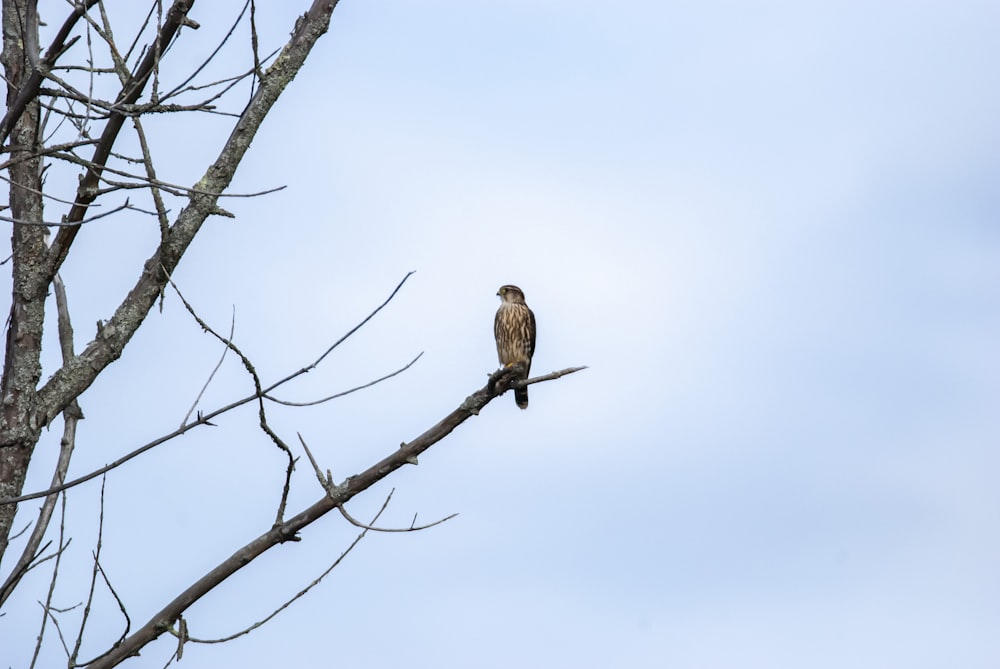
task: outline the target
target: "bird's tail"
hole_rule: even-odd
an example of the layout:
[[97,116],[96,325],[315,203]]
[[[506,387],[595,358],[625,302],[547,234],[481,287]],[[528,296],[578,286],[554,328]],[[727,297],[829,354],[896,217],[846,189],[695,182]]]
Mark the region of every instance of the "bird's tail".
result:
[[528,391],[526,387],[519,388],[515,388],[515,400],[518,407],[523,410],[527,408],[529,403],[528,398]]

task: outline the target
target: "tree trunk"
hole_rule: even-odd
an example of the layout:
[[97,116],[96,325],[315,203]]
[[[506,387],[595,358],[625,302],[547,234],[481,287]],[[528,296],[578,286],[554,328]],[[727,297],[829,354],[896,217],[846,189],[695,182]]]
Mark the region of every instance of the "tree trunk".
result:
[[[21,493],[31,456],[40,434],[40,428],[34,418],[37,388],[41,372],[40,355],[47,287],[46,272],[47,248],[44,237],[46,229],[41,225],[43,214],[41,160],[38,155],[40,107],[36,97],[16,122],[9,138],[10,158],[14,163],[10,168],[9,215],[18,222],[13,224],[12,247],[12,299],[7,331],[3,376],[0,382],[0,497],[15,496]],[[8,85],[7,100],[8,106],[16,98],[19,88],[30,75],[39,56],[38,37],[37,0],[2,0],[2,22],[4,34],[3,64]],[[0,559],[6,550],[16,505],[0,505]]]

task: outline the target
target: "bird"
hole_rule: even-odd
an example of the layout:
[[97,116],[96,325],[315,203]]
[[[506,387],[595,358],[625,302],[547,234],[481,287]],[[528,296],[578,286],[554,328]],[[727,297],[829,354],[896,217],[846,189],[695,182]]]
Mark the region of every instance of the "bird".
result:
[[[507,284],[499,288],[497,294],[501,299],[501,304],[496,313],[494,324],[494,331],[500,364],[505,368],[520,364],[523,369],[523,378],[528,378],[532,357],[535,349],[536,335],[535,316],[525,302],[523,291],[516,286]],[[515,402],[522,410],[528,408],[528,392],[526,387],[515,388]]]

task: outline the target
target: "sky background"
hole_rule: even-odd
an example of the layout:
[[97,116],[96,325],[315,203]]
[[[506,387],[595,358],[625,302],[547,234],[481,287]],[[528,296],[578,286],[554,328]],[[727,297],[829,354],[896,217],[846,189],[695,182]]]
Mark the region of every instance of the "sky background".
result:
[[[398,527],[460,513],[447,523],[416,534],[370,534],[321,585],[261,629],[225,645],[187,645],[182,666],[550,667],[793,668],[992,668],[1000,665],[1000,347],[1000,41],[1000,4],[985,1],[643,2],[342,0],[327,33],[270,115],[231,186],[235,194],[288,186],[268,196],[222,202],[237,219],[210,218],[174,278],[205,321],[233,336],[267,383],[308,364],[381,302],[409,270],[417,270],[390,305],[313,372],[277,394],[301,402],[364,383],[424,355],[408,372],[361,393],[306,410],[269,407],[272,426],[291,444],[298,431],[337,481],[363,470],[452,411],[497,366],[491,328],[500,284],[519,284],[539,321],[534,373],[587,364],[587,371],[532,387],[530,410],[501,397],[420,458],[348,505],[355,518],[370,519],[393,488],[396,493],[378,525]],[[286,464],[247,406],[133,461],[106,478],[102,564],[137,628],[184,588],[272,524]],[[179,425],[222,352],[170,294],[118,360],[80,400],[84,412],[70,476],[85,474]],[[332,513],[249,566],[186,612],[190,635],[208,639],[232,634],[265,616],[325,570],[358,532]],[[123,297],[159,239],[154,220],[130,213],[89,225],[63,269],[80,350]],[[189,116],[146,121],[161,179],[193,185],[227,139],[231,118]],[[100,482],[70,492],[57,607],[85,600],[97,530]],[[0,666],[27,667],[50,570],[33,571],[0,618]],[[203,28],[183,33],[161,75],[168,89],[201,61],[235,17],[240,3],[202,2],[190,14]],[[264,52],[283,44],[305,2],[258,2],[257,17]],[[124,624],[112,597],[100,589],[83,657],[98,654],[117,639]],[[253,392],[238,360],[229,356],[199,405],[206,411]],[[203,82],[250,67],[245,24]],[[40,444],[26,490],[47,488],[62,426]],[[289,516],[318,499],[322,493],[304,458],[293,480]],[[162,667],[176,645],[166,636],[124,666]],[[52,170],[52,191],[70,199],[77,172]],[[66,660],[50,626],[41,666],[61,666]],[[49,33],[62,23],[64,4],[42,8]],[[65,634],[73,636],[79,611],[65,614]],[[17,526],[32,519],[38,504],[25,503]],[[49,219],[66,212],[50,202]]]

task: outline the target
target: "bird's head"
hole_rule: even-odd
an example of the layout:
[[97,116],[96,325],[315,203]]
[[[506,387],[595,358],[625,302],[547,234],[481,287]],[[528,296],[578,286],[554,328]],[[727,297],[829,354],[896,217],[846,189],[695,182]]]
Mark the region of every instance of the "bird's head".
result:
[[511,285],[503,285],[498,291],[497,295],[500,296],[503,302],[516,303],[524,304],[525,300],[523,292],[517,286]]

